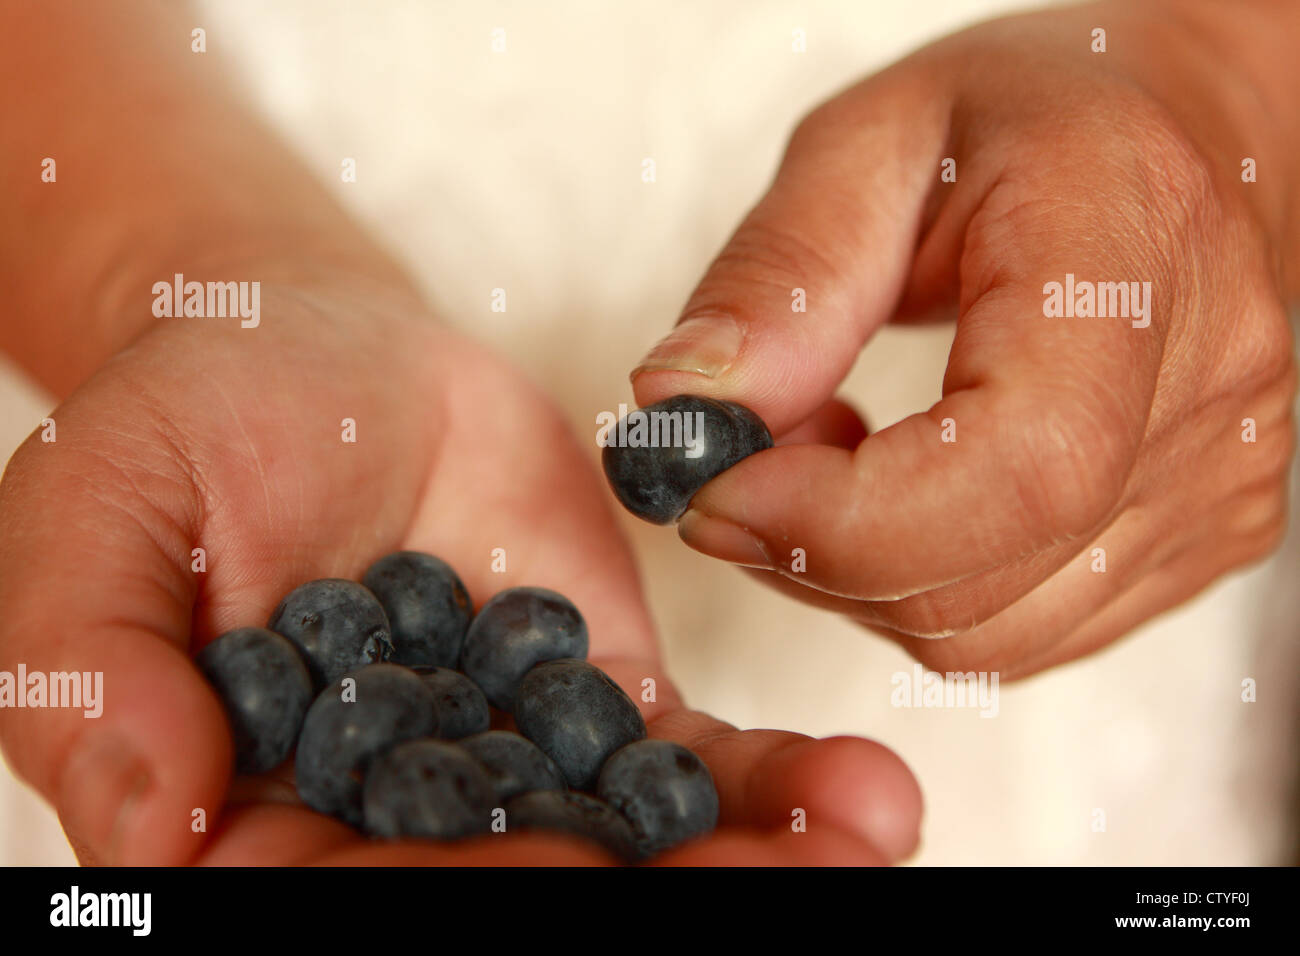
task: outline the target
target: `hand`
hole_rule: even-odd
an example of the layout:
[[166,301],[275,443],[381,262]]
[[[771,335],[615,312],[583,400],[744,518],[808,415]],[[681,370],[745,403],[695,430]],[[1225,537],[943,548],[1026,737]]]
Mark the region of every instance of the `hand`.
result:
[[[988,670],[1019,677],[1090,652],[1274,548],[1283,534],[1296,376],[1283,298],[1300,288],[1293,197],[1297,176],[1293,62],[1260,4],[1102,3],[995,21],[937,43],[827,103],[799,124],[772,188],[747,218],[694,292],[678,327],[633,374],[642,405],[685,391],[733,400],[753,408],[786,444],[746,460],[702,489],[678,529],[696,550],[752,568],[761,579],[809,603],[839,611],[893,638],[936,670]],[[855,414],[831,397],[864,344],[883,323],[942,315],[959,315],[940,403],[869,437]],[[1150,285],[1149,311],[1116,318],[1046,317],[1047,285],[1068,279]],[[1245,156],[1253,157],[1272,184],[1242,182]],[[1095,27],[1107,29],[1109,51],[1092,52]],[[940,179],[947,158],[955,159],[956,182]],[[791,310],[798,289],[806,293],[807,313]],[[806,553],[806,570],[795,566],[793,549]]]
[[[578,863],[606,861],[592,846],[554,836],[499,835],[452,846],[374,843],[297,803],[288,767],[262,778],[231,780],[232,745],[219,702],[190,661],[191,653],[228,628],[263,624],[282,593],[307,580],[327,576],[358,578],[372,560],[399,547],[436,552],[460,570],[478,606],[497,590],[517,584],[548,585],[570,596],[589,619],[593,658],[638,699],[642,677],[658,679],[658,702],[645,706],[652,736],[673,738],[699,752],[720,787],[724,827],[714,837],[664,857],[675,862],[883,862],[903,856],[915,846],[920,807],[914,780],[899,760],[878,744],[847,738],[819,741],[772,731],[742,732],[685,708],[663,675],[632,561],[607,509],[608,492],[549,401],[501,361],[420,315],[420,305],[340,280],[325,288],[263,287],[263,322],[253,330],[217,319],[163,320],[106,365],[54,411],[56,442],[30,438],[8,464],[0,492],[0,670],[103,671],[103,715],[87,720],[80,710],[0,710],[0,734],[12,767],[54,803],[82,862],[149,864],[415,863]],[[811,821],[806,835],[789,832],[792,807],[804,807]],[[492,549],[505,548],[507,573],[490,572]],[[195,547],[206,550],[206,572],[190,571]],[[195,808],[206,810],[207,832],[191,831]],[[345,417],[356,421],[356,443],[341,441]]]

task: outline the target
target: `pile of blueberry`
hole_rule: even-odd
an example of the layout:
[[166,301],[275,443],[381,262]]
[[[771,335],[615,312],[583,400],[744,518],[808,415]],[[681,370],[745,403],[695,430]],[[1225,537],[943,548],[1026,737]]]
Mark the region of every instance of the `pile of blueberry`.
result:
[[[500,592],[474,614],[467,592],[451,566],[431,555],[403,550],[378,560],[359,583],[338,579],[312,580],[283,598],[265,628],[240,628],[220,636],[200,653],[196,662],[222,698],[233,731],[239,772],[260,773],[279,767],[295,749],[295,784],[304,803],[378,837],[452,840],[479,834],[533,829],[556,830],[592,839],[624,861],[639,861],[715,828],[719,801],[708,769],[694,753],[669,741],[646,739],[646,726],[634,702],[603,672],[585,661],[589,642],[585,621],[573,603],[554,591],[521,586]],[[518,733],[492,728],[492,708],[512,715]]]

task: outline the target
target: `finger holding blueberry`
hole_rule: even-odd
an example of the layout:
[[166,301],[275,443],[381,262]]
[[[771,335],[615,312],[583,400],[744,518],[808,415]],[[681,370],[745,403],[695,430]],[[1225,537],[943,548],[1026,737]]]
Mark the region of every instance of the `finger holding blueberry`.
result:
[[692,395],[677,395],[629,413],[606,436],[601,462],[612,490],[622,505],[638,517],[656,524],[673,523],[686,512],[693,496],[709,481],[746,458],[773,446],[773,438],[763,421],[752,411],[736,403]]

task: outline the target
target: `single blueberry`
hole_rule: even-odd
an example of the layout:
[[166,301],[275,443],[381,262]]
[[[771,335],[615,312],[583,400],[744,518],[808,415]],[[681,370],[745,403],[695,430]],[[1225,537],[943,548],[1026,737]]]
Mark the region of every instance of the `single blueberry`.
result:
[[450,565],[433,555],[411,551],[399,551],[380,558],[365,573],[362,583],[374,593],[385,610],[391,629],[394,648],[392,662],[410,666],[426,665],[452,667],[457,665],[473,612],[471,601],[464,585]]
[[752,411],[736,403],[689,395],[679,395],[628,413],[618,424],[602,450],[602,462],[607,479],[620,502],[635,515],[653,523],[668,524],[681,517],[699,488],[743,459],[773,446],[771,435],[762,421]]
[[413,667],[414,671],[419,675],[433,694],[439,729],[438,736],[446,740],[452,740],[487,731],[490,727],[491,717],[488,702],[480,688],[464,674],[446,667]]
[[564,790],[568,785],[559,767],[534,744],[519,734],[506,731],[489,731],[459,740],[457,744],[480,764],[494,784],[499,802],[503,804],[518,795],[538,790]]
[[296,784],[300,797],[315,810],[339,817],[356,827],[362,823],[362,788],[364,775],[372,759],[391,747],[406,740],[434,736],[438,730],[433,695],[417,674],[397,665],[380,663],[354,670],[323,691],[308,710],[299,739],[295,764]]
[[507,711],[511,710],[519,683],[530,668],[541,662],[561,658],[585,658],[588,650],[588,631],[582,615],[568,599],[554,591],[535,587],[516,587],[499,592],[482,607],[469,628],[462,657],[460,669],[482,689],[492,705]]
[[625,746],[609,757],[601,771],[596,790],[597,795],[625,817],[632,826],[640,854],[649,856],[712,831],[716,825],[719,811],[719,799],[710,772],[701,759],[688,749],[667,740],[645,739]]
[[561,790],[538,790],[515,797],[505,807],[507,832],[519,830],[544,830],[561,832],[594,841],[623,862],[631,862],[638,858],[634,835],[628,822],[602,801],[583,793]]
[[571,787],[582,790],[593,790],[604,761],[619,748],[646,736],[645,722],[631,698],[600,669],[581,660],[561,659],[540,664],[531,669],[520,684],[514,715],[518,729],[558,765]]
[[493,812],[499,803],[495,789],[482,768],[467,754],[454,745],[434,740],[414,740],[396,746],[372,762],[365,779],[363,797],[365,831],[373,835],[390,838],[416,837],[453,840],[489,831]]
[[221,698],[235,740],[236,766],[240,772],[252,774],[265,772],[283,763],[293,748],[313,695],[312,679],[294,644],[280,635],[262,628],[246,627],[227,632],[206,646],[196,658],[196,663]]
[[346,673],[364,664],[387,661],[393,652],[388,620],[377,598],[364,585],[341,579],[319,579],[299,586],[284,597],[270,618],[268,628],[286,637],[296,645],[303,657],[318,689],[337,680]]

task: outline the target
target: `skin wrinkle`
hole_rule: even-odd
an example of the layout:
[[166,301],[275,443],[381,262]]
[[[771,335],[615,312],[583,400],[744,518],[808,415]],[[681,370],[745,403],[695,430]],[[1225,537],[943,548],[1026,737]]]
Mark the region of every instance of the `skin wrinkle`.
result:
[[[113,510],[125,518],[144,535],[168,564],[177,564],[176,555],[165,540],[162,531],[136,514],[127,503],[87,479],[86,494],[105,508]],[[163,508],[153,503],[152,497],[131,485],[130,505],[147,507],[151,515],[171,532],[173,546],[180,542],[184,547],[194,538],[193,531],[171,515]],[[92,450],[86,450],[88,455],[97,459],[102,467],[118,472],[129,484],[131,480],[126,470],[115,461]],[[189,549],[185,547],[185,553],[188,558]]]
[[[238,430],[247,451],[247,459],[254,465],[258,478],[257,485],[262,491],[263,514],[266,527],[273,527],[275,510],[270,499],[270,484],[267,471],[263,464],[262,457],[244,424],[237,408],[232,401],[220,378],[215,376],[208,379],[209,384],[215,391],[216,395],[224,405],[230,420]],[[199,531],[200,541],[206,528],[200,526]]]

